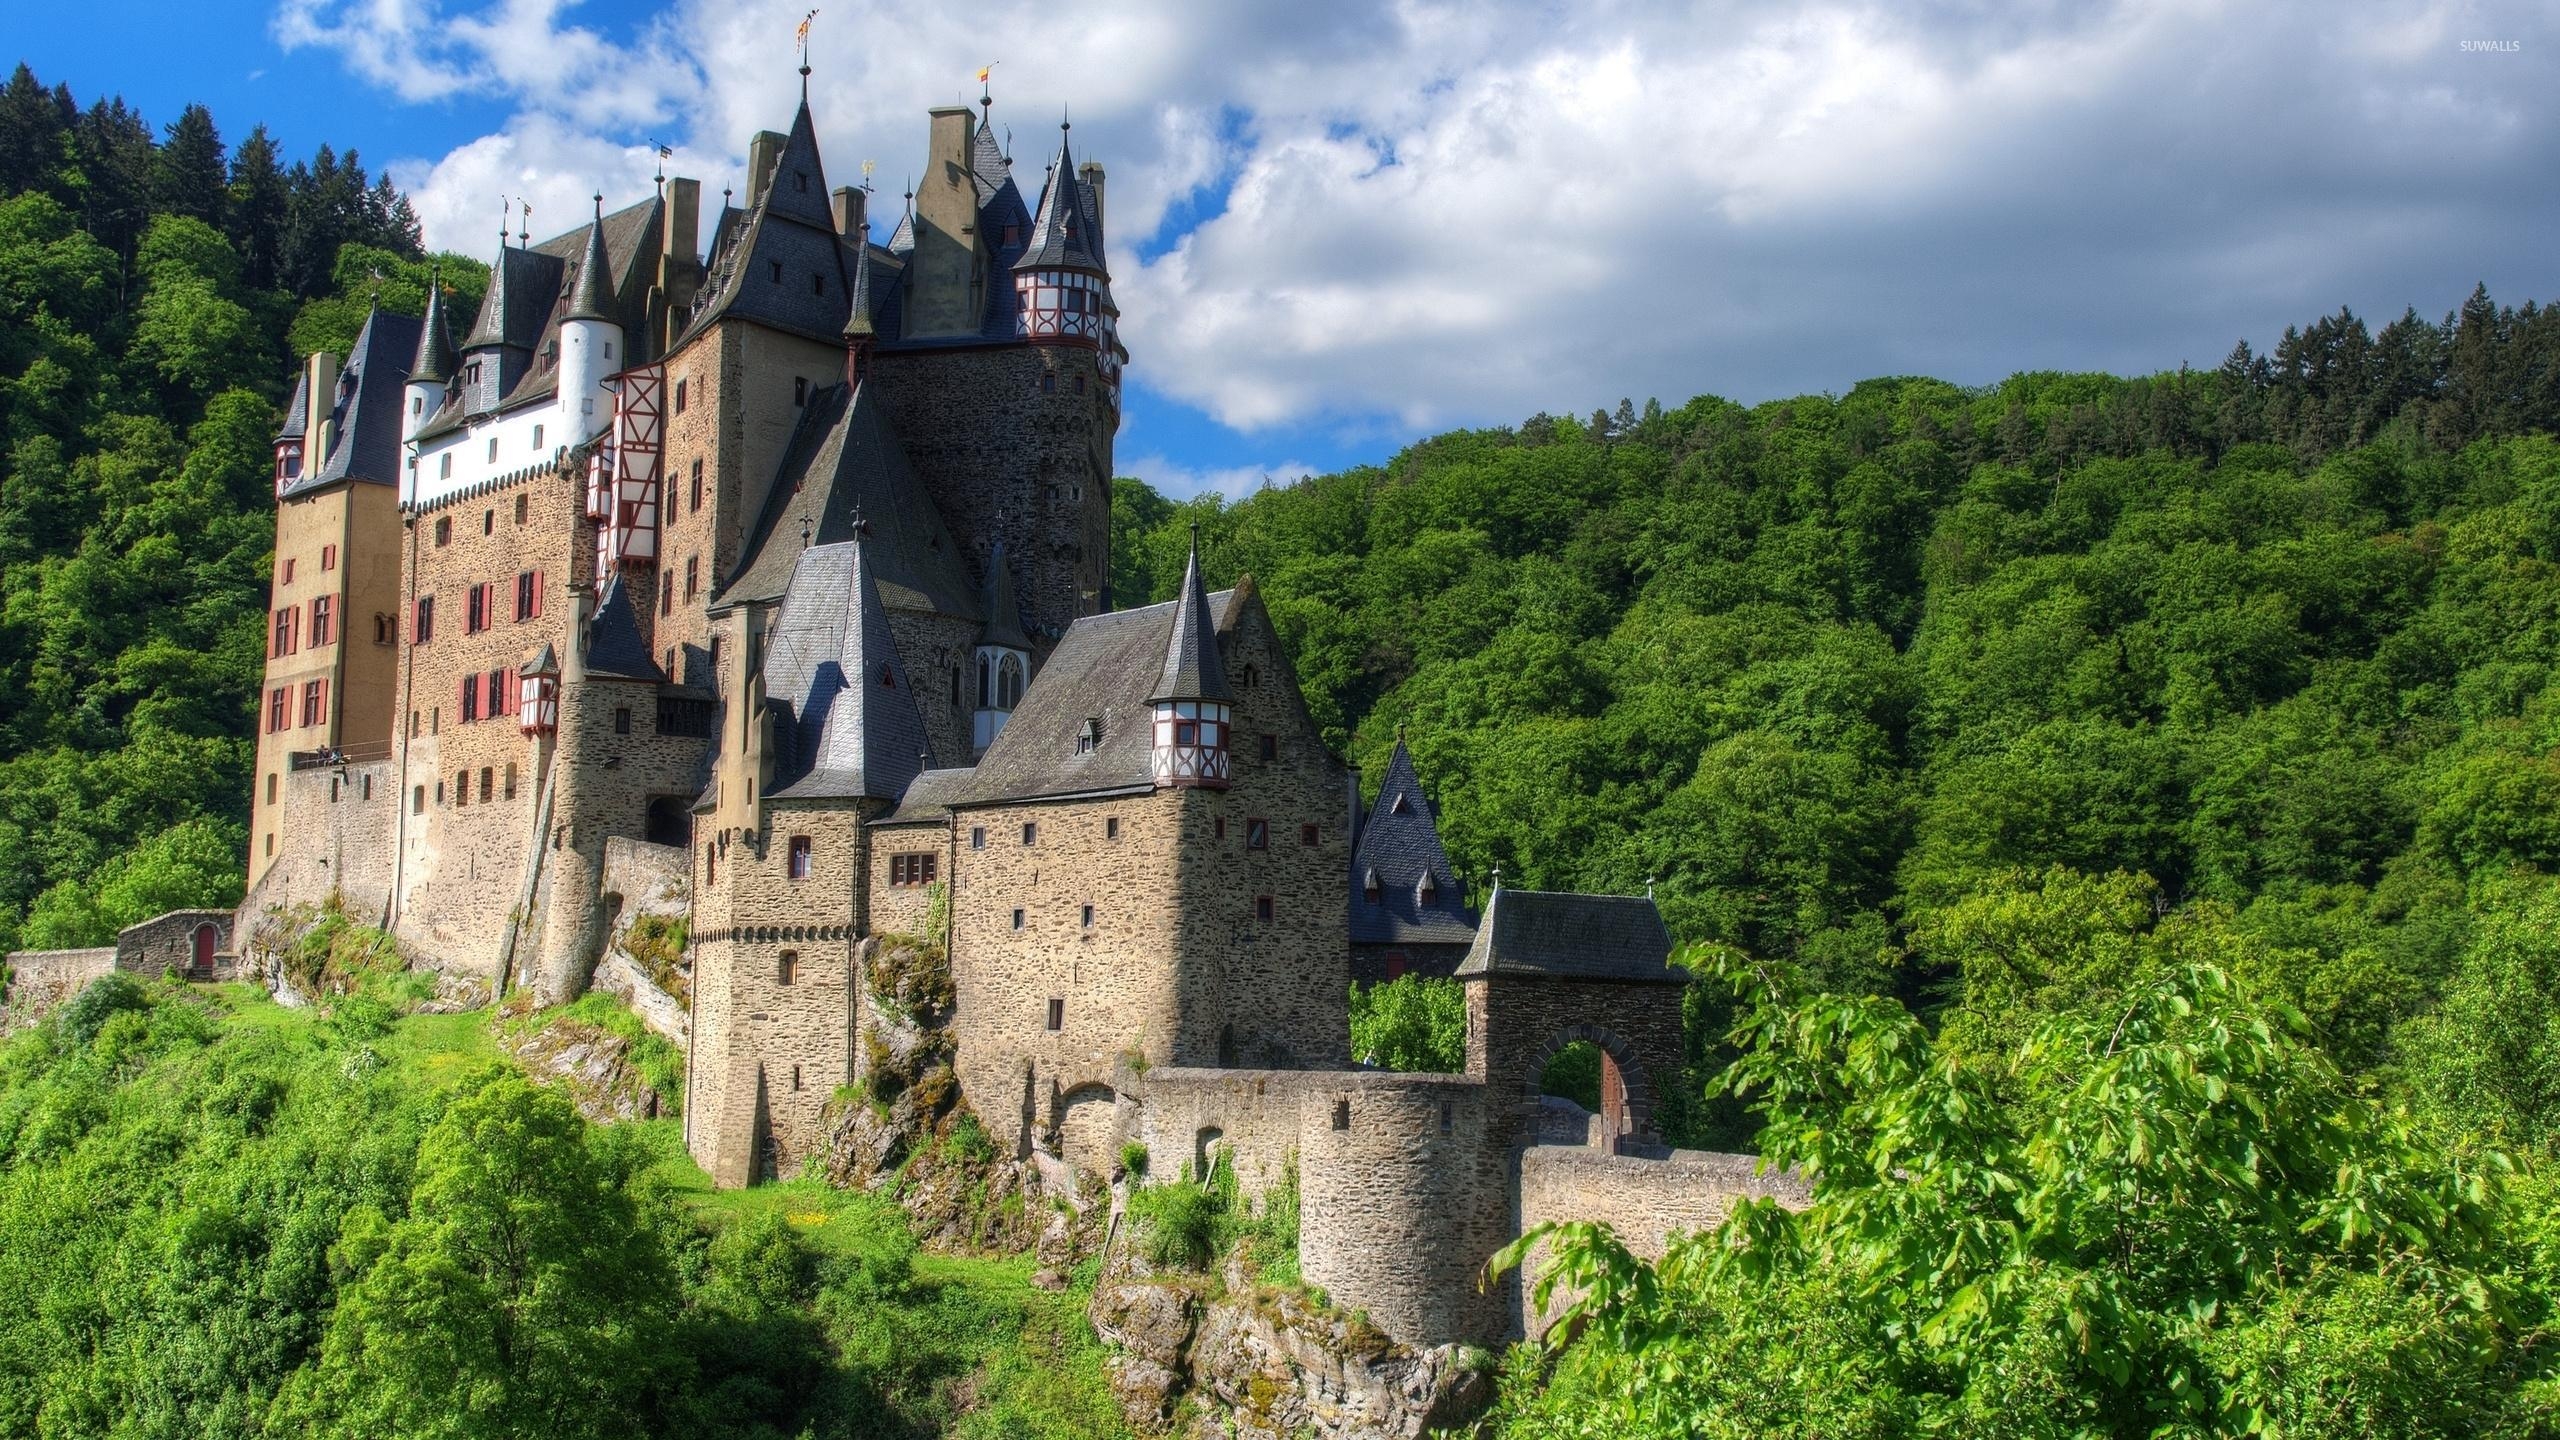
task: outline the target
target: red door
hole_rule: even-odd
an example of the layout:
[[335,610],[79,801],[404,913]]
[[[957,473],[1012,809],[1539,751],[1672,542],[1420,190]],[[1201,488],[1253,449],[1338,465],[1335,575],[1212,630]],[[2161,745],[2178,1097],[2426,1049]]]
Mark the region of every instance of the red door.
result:
[[198,925],[193,935],[192,971],[209,976],[213,969],[216,940],[216,929],[211,923]]

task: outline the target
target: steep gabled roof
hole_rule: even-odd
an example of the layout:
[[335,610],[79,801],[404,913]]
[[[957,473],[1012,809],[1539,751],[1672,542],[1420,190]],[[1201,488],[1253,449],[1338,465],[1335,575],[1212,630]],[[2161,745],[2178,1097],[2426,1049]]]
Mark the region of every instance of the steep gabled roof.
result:
[[281,427],[275,438],[278,442],[302,437],[307,433],[308,415],[308,371],[305,369],[298,374]]
[[585,671],[589,677],[663,684],[666,678],[648,648],[623,576],[617,572],[606,581],[586,638]]
[[[969,802],[987,803],[1148,787],[1152,784],[1152,706],[1148,697],[1159,678],[1179,603],[1164,603],[1075,619],[976,768]],[[1102,741],[1090,751],[1078,751],[1077,735],[1089,718],[1103,721]],[[1207,596],[1202,612],[1229,616],[1233,590]]]
[[873,826],[933,823],[947,823],[951,804],[967,795],[974,771],[964,768],[924,769],[910,785],[894,811],[872,822]]
[[401,431],[408,366],[417,348],[419,321],[377,309],[370,311],[342,370],[338,397],[321,397],[314,403],[331,405],[333,443],[327,456],[306,455],[304,475],[282,493],[290,496],[349,479],[396,486],[402,471]]
[[464,351],[504,346],[528,351],[535,349],[555,302],[566,266],[562,258],[540,249],[506,247],[491,269],[489,285],[473,325],[463,341]]
[[855,257],[836,229],[805,99],[763,193],[741,219],[733,222],[725,214],[705,285],[680,345],[724,318],[736,318],[828,343],[840,342],[848,319]]
[[606,253],[601,198],[598,194],[595,221],[586,228],[586,237],[572,283],[565,319],[614,321],[619,319],[614,305],[611,265]]
[[1472,947],[1454,973],[1461,978],[1510,974],[1598,980],[1629,980],[1681,984],[1688,978],[1668,965],[1672,942],[1651,898],[1497,889],[1489,898]]
[[815,392],[804,412],[739,566],[720,588],[722,602],[765,602],[783,595],[805,550],[854,540],[858,517],[872,538],[866,547],[870,577],[888,607],[976,621],[981,615],[961,549],[909,463],[873,386],[837,386]]
[[1159,674],[1148,700],[1228,700],[1232,696],[1217,642],[1216,617],[1200,576],[1196,528],[1172,619],[1166,638]]
[[[1436,829],[1436,815],[1421,786],[1409,751],[1400,736],[1391,756],[1374,808],[1364,819],[1352,862],[1351,937],[1355,943],[1468,943],[1476,932],[1475,920],[1465,906],[1463,885],[1450,863]],[[1431,876],[1437,893],[1431,906],[1423,906],[1416,891],[1425,874]],[[1374,905],[1366,899],[1367,878],[1373,874],[1378,878],[1380,898]]]
[[1067,269],[1104,274],[1084,217],[1088,203],[1074,169],[1070,148],[1063,129],[1058,154],[1033,217],[1022,255],[1014,264],[1014,270]]
[[923,721],[893,643],[885,611],[865,560],[863,541],[812,548],[800,555],[773,628],[766,638],[763,667],[767,704],[775,709],[777,760],[770,796],[775,799],[868,798],[896,802],[926,765],[929,748]]
[[996,140],[990,108],[985,113],[973,139],[971,159],[972,177],[981,209],[986,208],[1009,180],[1011,163]]

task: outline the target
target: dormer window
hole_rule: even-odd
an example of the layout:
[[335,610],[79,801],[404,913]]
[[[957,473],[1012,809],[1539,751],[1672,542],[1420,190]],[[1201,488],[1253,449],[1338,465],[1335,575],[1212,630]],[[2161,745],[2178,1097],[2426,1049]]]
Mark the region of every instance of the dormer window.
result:
[[800,193],[806,193],[808,189],[808,177],[806,172],[795,172],[795,190]]
[[1409,806],[1407,798],[1404,794],[1399,793],[1393,799],[1390,805],[1390,813],[1399,815],[1409,813]]
[[1078,754],[1090,754],[1097,750],[1102,738],[1103,729],[1100,717],[1088,717],[1078,732],[1076,750]]
[[782,265],[779,260],[769,261],[769,270],[770,280],[774,283],[780,283],[782,279]]
[[1373,868],[1365,873],[1363,885],[1363,897],[1365,902],[1371,905],[1382,904],[1383,892],[1381,878]]
[[1438,887],[1434,876],[1426,871],[1417,882],[1415,894],[1417,905],[1426,908],[1435,905],[1438,897]]

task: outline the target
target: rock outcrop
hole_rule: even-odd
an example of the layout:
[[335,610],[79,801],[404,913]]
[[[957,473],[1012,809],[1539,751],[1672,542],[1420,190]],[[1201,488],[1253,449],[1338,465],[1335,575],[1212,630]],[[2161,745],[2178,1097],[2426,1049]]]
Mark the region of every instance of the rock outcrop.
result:
[[1116,1259],[1094,1294],[1088,1317],[1114,1353],[1108,1364],[1111,1383],[1132,1426],[1153,1433],[1177,1433],[1189,1440],[1295,1440],[1416,1440],[1432,1429],[1462,1424],[1490,1402],[1493,1380],[1483,1353],[1451,1344],[1418,1349],[1395,1344],[1365,1324],[1296,1289],[1256,1285],[1233,1263],[1218,1287],[1203,1277],[1151,1275]]
[[499,1043],[533,1079],[562,1085],[586,1119],[599,1123],[655,1118],[661,1102],[650,1082],[628,1061],[628,1043],[620,1036],[578,1020],[556,1018],[543,1025],[517,1030],[502,1024],[494,1030]]

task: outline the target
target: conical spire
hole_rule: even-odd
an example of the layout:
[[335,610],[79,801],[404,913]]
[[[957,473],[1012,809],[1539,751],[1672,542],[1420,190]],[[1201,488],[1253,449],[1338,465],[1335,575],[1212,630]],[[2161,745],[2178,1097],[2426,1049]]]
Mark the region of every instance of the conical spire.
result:
[[1002,540],[998,538],[992,546],[982,593],[982,607],[985,617],[984,628],[978,642],[981,646],[1006,648],[1026,652],[1032,649],[1031,642],[1022,630],[1013,580]]
[[760,203],[767,214],[788,217],[833,234],[835,226],[809,104],[803,96]]
[[971,153],[971,169],[979,205],[983,207],[990,202],[1008,179],[1010,162],[996,138],[991,115],[991,100],[983,98],[981,103],[986,112],[974,136]]
[[1214,621],[1199,566],[1197,526],[1192,527],[1191,544],[1162,670],[1150,702],[1181,700],[1229,700],[1231,695],[1216,638]]
[[409,379],[412,383],[443,384],[453,376],[456,361],[439,276],[432,275],[417,351],[410,368]]
[[566,319],[611,321],[614,317],[609,267],[602,230],[601,192],[595,195],[595,218],[589,230]]
[[1022,254],[1014,268],[1020,270],[1078,269],[1102,275],[1103,269],[1091,248],[1081,222],[1082,206],[1065,128],[1062,124],[1060,146]]
[[850,279],[849,315],[843,332],[848,338],[867,339],[875,334],[871,302],[872,278],[869,241],[866,234],[854,237],[856,256]]
[[869,542],[858,533],[852,541],[802,551],[769,642],[763,673],[771,699],[791,706],[793,738],[771,786],[773,796],[862,797],[895,801],[924,766],[919,758],[929,751],[922,719],[897,651],[866,552]]

